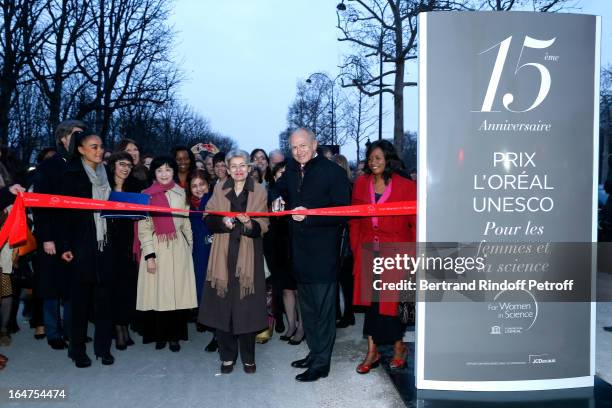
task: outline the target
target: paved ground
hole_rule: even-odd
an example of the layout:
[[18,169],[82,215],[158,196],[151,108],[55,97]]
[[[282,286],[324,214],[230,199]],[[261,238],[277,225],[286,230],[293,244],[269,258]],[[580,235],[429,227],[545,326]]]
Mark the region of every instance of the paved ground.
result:
[[[339,330],[333,356],[332,371],[327,379],[307,384],[296,382],[293,377],[301,371],[290,367],[289,362],[307,355],[306,345],[291,346],[278,340],[278,334],[266,344],[256,346],[257,374],[246,375],[241,368],[228,375],[220,375],[217,354],[202,351],[210,338],[210,333],[197,333],[190,326],[191,341],[184,343],[180,353],[172,353],[167,349],[157,352],[152,345],[137,344],[125,351],[112,350],[117,360],[113,366],[104,366],[95,361],[91,368],[76,369],[64,351],[52,351],[44,340],[36,341],[26,323],[22,324],[22,330],[13,337],[13,346],[0,350],[10,358],[9,364],[0,374],[0,407],[19,406],[6,401],[7,388],[67,388],[68,401],[50,406],[83,407],[178,407],[242,407],[257,408],[280,407],[395,407],[404,406],[400,397],[384,370],[375,370],[369,375],[357,375],[354,370],[357,363],[363,356],[365,343],[361,338],[361,317],[355,326]],[[93,356],[90,342],[87,353]]]
[[[362,315],[358,315],[357,325],[339,330],[333,357],[333,368],[329,377],[316,383],[307,384],[297,383],[293,378],[299,371],[288,366],[291,361],[304,356],[307,352],[306,345],[292,346],[278,340],[278,335],[265,345],[257,345],[257,373],[249,376],[238,369],[229,375],[220,375],[217,354],[202,351],[210,338],[210,333],[197,333],[190,326],[191,341],[184,343],[180,353],[172,353],[167,349],[158,352],[150,345],[137,344],[126,351],[112,350],[117,360],[113,366],[103,366],[97,361],[88,369],[76,369],[63,351],[51,351],[45,340],[36,341],[26,323],[22,323],[22,330],[13,337],[13,346],[0,348],[0,352],[10,356],[9,366],[0,373],[0,407],[26,406],[107,407],[214,407],[218,408],[229,407],[269,408],[280,407],[401,407],[406,406],[385,370],[379,368],[364,376],[357,375],[353,369],[363,356],[365,342],[361,337]],[[597,309],[596,350],[597,376],[612,384],[612,333],[603,331],[602,326],[612,326],[612,303],[599,303]],[[8,388],[67,388],[68,398],[63,403],[50,405],[45,403],[25,404],[9,403],[6,397]],[[408,332],[404,340],[413,341],[414,333]],[[405,400],[412,407],[415,401]],[[89,344],[89,355],[94,357]]]

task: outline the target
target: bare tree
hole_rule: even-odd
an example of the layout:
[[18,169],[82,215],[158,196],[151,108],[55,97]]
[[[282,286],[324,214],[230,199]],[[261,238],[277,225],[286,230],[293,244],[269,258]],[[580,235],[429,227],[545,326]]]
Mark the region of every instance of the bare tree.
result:
[[[418,34],[417,17],[420,12],[446,10],[509,10],[530,8],[536,11],[551,12],[563,9],[570,0],[347,0],[348,4],[346,10],[337,12],[337,27],[340,32],[339,41],[353,43],[367,59],[376,58],[380,72],[360,78],[354,78],[346,86],[354,86],[369,97],[387,93],[393,96],[394,104],[394,143],[398,151],[402,151],[404,136],[404,87],[417,85],[416,81],[406,81],[406,61],[416,59]],[[374,64],[366,63],[365,68]]]
[[[378,109],[378,115],[375,115],[376,102],[370,97],[353,86],[349,98],[349,102],[346,104],[344,125],[348,138],[354,141],[356,145],[356,154],[357,162],[360,158],[361,152],[361,144],[364,140],[369,139],[373,132],[374,126],[378,123],[380,131],[383,116],[382,101],[379,100]],[[365,82],[372,77],[367,65],[367,57],[356,55],[348,57],[343,65],[340,66],[344,77],[352,78],[360,82]],[[381,92],[378,97],[383,97]]]
[[[85,84],[82,80],[72,91],[72,95],[65,95],[64,83],[70,76],[75,76],[76,68],[72,56],[79,39],[92,24],[87,12],[90,2],[77,0],[46,0],[42,12],[32,16],[32,21],[37,26],[35,30],[24,35],[24,42],[28,57],[28,63],[31,75],[36,79],[36,84],[39,88],[44,98],[48,111],[48,129],[52,130],[62,119],[62,106],[70,102]],[[49,131],[49,144],[53,144],[53,133]]]
[[171,52],[173,33],[167,22],[170,10],[169,2],[162,0],[91,0],[88,9],[93,22],[90,29],[84,33],[74,54],[79,71],[87,82],[92,94],[92,99],[81,105],[77,117],[83,117],[90,112],[94,112],[94,127],[105,141],[113,111],[130,105],[145,104],[163,104],[171,99],[174,86],[181,80],[180,75],[171,61]]
[[316,75],[312,75],[309,83],[302,81],[298,82],[297,87],[296,97],[292,104],[290,105],[287,118],[288,128],[295,128],[304,127],[312,130],[315,134],[319,143],[326,144],[331,143],[332,139],[332,126],[336,125],[331,121],[331,113],[332,109],[338,109],[339,103],[335,102],[332,108],[331,96],[332,88],[331,83],[327,78]]
[[2,0],[0,4],[0,71],[1,75],[0,86],[0,143],[4,145],[8,143],[9,133],[9,116],[19,81],[24,72],[24,68],[27,63],[27,56],[24,52],[23,41],[24,35],[32,30],[31,13],[35,13],[39,6],[39,2],[35,0]]
[[515,10],[529,10],[539,12],[555,12],[560,11],[577,4],[577,1],[563,0],[474,0],[466,2],[466,6],[470,9],[479,10],[508,11]]
[[[429,10],[444,9],[438,1],[394,0],[349,0],[349,7],[344,11],[338,11],[338,18],[337,27],[342,35],[337,39],[342,42],[349,42],[362,49],[366,58],[378,57],[381,69],[378,74],[373,74],[353,78],[351,83],[344,86],[356,86],[360,91],[369,96],[375,96],[384,93],[392,94],[394,101],[394,143],[398,151],[402,150],[404,130],[404,120],[403,116],[404,106],[404,86],[416,86],[416,82],[405,82],[405,69],[407,60],[416,59],[417,31],[416,19],[419,12]],[[391,63],[391,69],[383,69],[383,63]],[[367,70],[367,65],[360,63],[360,70]]]
[[368,139],[374,134],[378,120],[378,116],[374,114],[375,110],[375,101],[357,90],[353,96],[352,100],[345,105],[345,115],[344,126],[347,137],[356,143],[356,157],[358,161],[361,157],[361,143]]
[[[14,108],[11,110],[10,121],[11,123],[8,144],[20,153],[21,159],[26,163],[30,162],[34,152],[48,146],[48,137],[47,118],[48,112],[44,98],[38,88],[34,86],[21,86],[16,89]],[[49,145],[54,146],[55,142]]]
[[111,123],[111,131],[109,135],[115,140],[127,137],[136,140],[146,152],[156,154],[167,154],[173,145],[184,145],[191,146],[199,142],[212,143],[223,151],[228,151],[236,146],[235,140],[214,131],[211,127],[208,120],[198,113],[194,112],[192,108],[175,100],[171,100],[163,105],[136,105],[127,107],[115,112],[114,119]]

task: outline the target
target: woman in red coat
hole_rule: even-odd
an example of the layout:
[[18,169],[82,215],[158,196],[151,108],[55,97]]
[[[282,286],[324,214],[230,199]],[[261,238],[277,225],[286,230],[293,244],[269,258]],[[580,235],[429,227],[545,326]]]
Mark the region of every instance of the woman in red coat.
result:
[[[362,290],[372,290],[372,275],[362,276],[361,265],[362,245],[366,243],[385,243],[414,242],[416,237],[416,216],[386,216],[384,217],[358,217],[349,221],[351,246],[354,256],[354,305],[367,306],[363,331],[368,339],[368,352],[366,358],[357,368],[358,373],[365,374],[379,365],[380,355],[377,350],[377,344],[394,344],[394,356],[390,364],[392,369],[404,368],[407,349],[402,340],[405,329],[397,316],[397,302],[384,302],[378,303],[362,297]],[[369,146],[366,153],[367,163],[364,175],[356,179],[351,202],[355,205],[416,200],[416,183],[399,175],[401,163],[393,145],[385,140],[379,140]]]

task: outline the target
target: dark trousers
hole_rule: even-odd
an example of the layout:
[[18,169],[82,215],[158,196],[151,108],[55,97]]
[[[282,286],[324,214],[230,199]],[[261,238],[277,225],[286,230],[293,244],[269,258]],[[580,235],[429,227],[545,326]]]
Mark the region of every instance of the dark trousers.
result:
[[[64,336],[70,337],[70,302],[66,301],[62,304],[58,298],[50,298],[48,299],[44,299],[43,304],[43,317],[46,335],[48,340],[60,339]],[[62,321],[61,305],[63,305],[63,319]]]
[[216,336],[219,346],[219,352],[222,361],[236,361],[238,356],[238,350],[240,350],[241,361],[245,364],[255,364],[255,341],[256,333],[246,333],[237,335],[217,329],[216,332]]
[[152,342],[177,342],[181,340],[188,340],[188,329],[187,325],[190,309],[178,309],[180,310],[160,311],[147,311],[142,314],[143,343],[146,344]]
[[338,276],[339,286],[340,286],[337,292],[337,300],[336,304],[338,309],[337,314],[338,318],[342,317],[340,314],[340,290],[341,288],[344,299],[345,308],[343,316],[346,317],[354,315],[353,308],[353,296],[354,278],[352,273],[353,265],[353,257],[348,255],[341,263],[340,272]]
[[111,294],[110,286],[87,282],[81,282],[73,280],[71,284],[71,317],[70,340],[70,352],[74,355],[85,353],[86,349],[86,340],[89,317],[91,309],[95,327],[94,338],[94,353],[98,356],[102,356],[110,353],[112,338],[112,326],[113,322],[112,317]]
[[43,302],[42,298],[38,297],[35,291],[33,290],[31,300],[31,310],[30,327],[33,328],[44,325]]
[[298,283],[298,296],[306,339],[310,352],[309,356],[311,363],[310,368],[325,373],[329,372],[331,358],[336,332],[335,322],[336,314],[336,300],[337,282],[331,283],[322,283],[308,284]]
[[112,290],[113,320],[115,325],[121,325],[126,326],[133,322],[136,312],[136,298],[137,290],[138,268],[136,264],[129,259],[121,258],[119,263],[114,265],[113,269]]

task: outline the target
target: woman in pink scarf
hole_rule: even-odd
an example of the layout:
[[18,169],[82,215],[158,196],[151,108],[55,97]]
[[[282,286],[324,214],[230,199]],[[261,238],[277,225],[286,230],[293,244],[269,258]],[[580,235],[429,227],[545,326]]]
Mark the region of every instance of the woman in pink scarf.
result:
[[[187,340],[187,323],[190,309],[197,307],[196,291],[192,255],[192,231],[187,213],[150,213],[148,218],[138,222],[138,233],[141,249],[137,297],[137,310],[148,312],[144,318],[143,343],[155,342],[158,350],[162,349],[169,343],[171,351],[176,352],[180,350],[179,340]],[[190,209],[186,203],[185,190],[176,183],[178,172],[176,163],[172,157],[157,157],[152,162],[150,168],[150,177],[153,181],[152,186],[142,192],[151,196],[151,205],[173,208]]]

